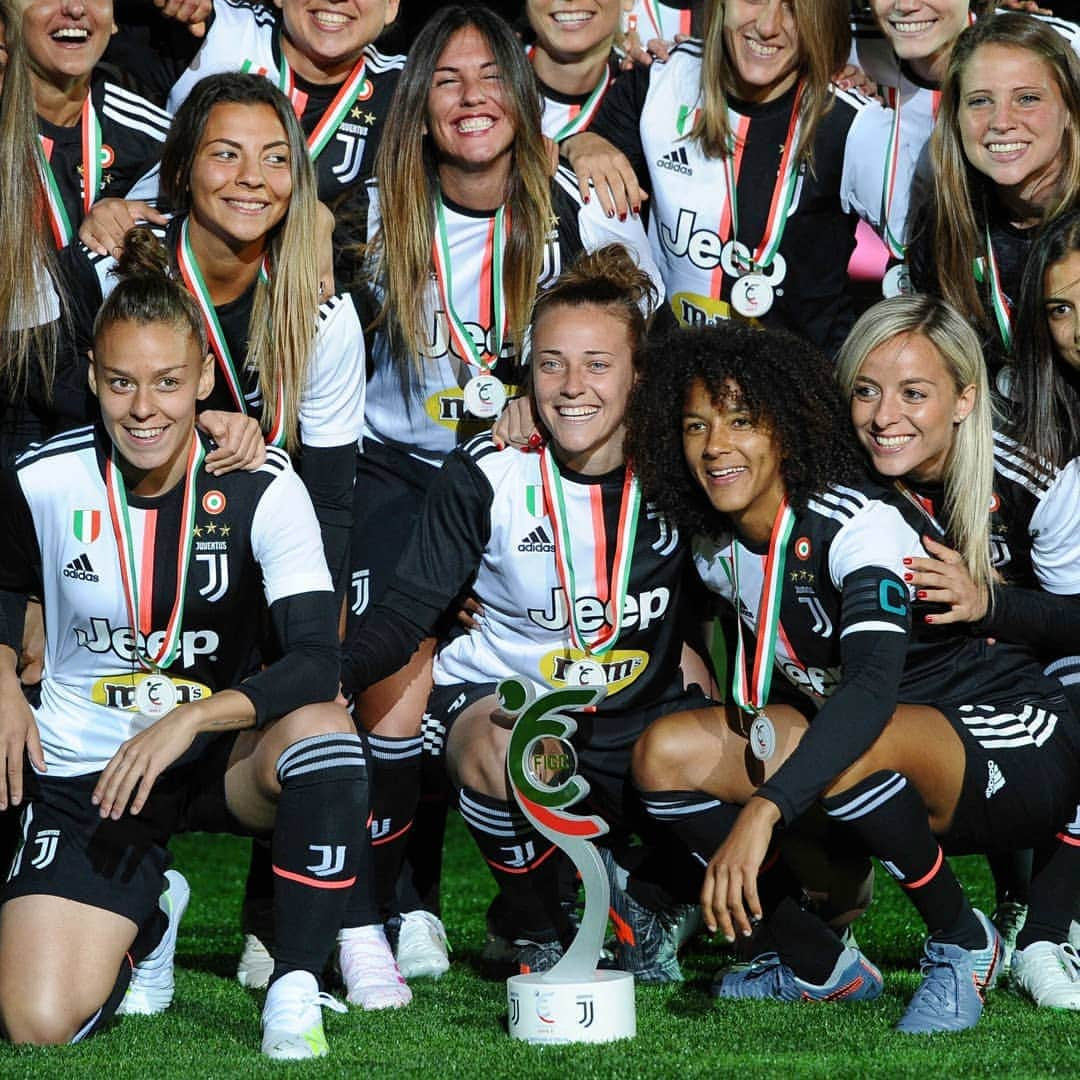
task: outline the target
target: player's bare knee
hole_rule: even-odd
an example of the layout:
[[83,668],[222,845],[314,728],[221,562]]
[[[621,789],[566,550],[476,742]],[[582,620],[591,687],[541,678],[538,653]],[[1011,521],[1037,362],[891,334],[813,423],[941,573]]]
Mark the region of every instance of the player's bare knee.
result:
[[470,741],[468,755],[458,762],[457,772],[461,780],[461,785],[495,798],[505,798],[509,795],[506,767],[506,756],[509,734],[492,724],[491,729]]
[[66,1045],[71,1042],[79,1028],[80,1019],[68,1015],[59,1003],[43,995],[29,995],[26,991],[30,988],[24,985],[19,993],[10,995],[0,994],[0,1023],[8,1040],[15,1045],[48,1046]]
[[680,736],[683,726],[676,717],[666,717],[654,722],[639,738],[634,745],[632,757],[632,774],[635,785],[643,791],[680,790],[687,785],[681,782],[681,764],[685,755],[686,743]]

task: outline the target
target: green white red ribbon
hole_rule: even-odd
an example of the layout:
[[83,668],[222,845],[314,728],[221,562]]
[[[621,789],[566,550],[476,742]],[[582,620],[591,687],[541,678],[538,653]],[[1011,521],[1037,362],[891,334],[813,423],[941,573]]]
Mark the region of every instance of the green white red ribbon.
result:
[[974,266],[974,276],[978,282],[986,284],[989,290],[991,305],[1002,342],[1008,350],[1012,348],[1011,307],[1001,285],[1000,273],[993,246],[988,223],[985,229],[986,257],[976,258]]
[[[89,212],[100,191],[103,172],[103,143],[100,123],[88,92],[82,107],[80,120],[82,159],[82,206],[84,216]],[[39,165],[45,189],[51,227],[58,250],[66,247],[74,238],[75,232],[69,217],[54,173],[49,158],[51,143],[46,146],[43,137],[39,137]]]
[[[116,460],[117,450],[114,444],[110,449],[106,463],[105,482],[111,523],[117,545],[122,585],[131,627],[136,628],[144,643],[149,641],[152,630],[153,565],[149,566],[144,579],[136,558],[125,481]],[[175,598],[160,647],[153,653],[141,651],[137,638],[132,648],[141,666],[152,671],[167,669],[175,659],[180,647],[187,578],[193,546],[196,505],[196,478],[206,455],[201,440],[193,431],[185,472],[183,501],[178,543]]]
[[576,600],[578,595],[571,529],[566,507],[561,473],[553,452],[547,446],[540,451],[540,465],[545,507],[553,524],[556,570],[566,598],[569,631],[572,645],[589,656],[602,656],[615,645],[621,630],[638,522],[641,496],[639,483],[630,466],[626,466],[620,505],[618,532],[610,579],[605,581],[606,537],[604,530],[602,506],[593,513],[592,555],[597,572],[598,599],[605,604],[606,621],[591,641],[579,624]]

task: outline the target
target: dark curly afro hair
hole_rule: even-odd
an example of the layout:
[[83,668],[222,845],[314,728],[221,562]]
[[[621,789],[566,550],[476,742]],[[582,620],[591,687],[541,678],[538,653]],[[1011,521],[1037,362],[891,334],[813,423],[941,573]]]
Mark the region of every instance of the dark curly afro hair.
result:
[[830,362],[809,343],[784,332],[766,331],[730,322],[711,327],[674,329],[649,343],[627,415],[627,455],[640,479],[645,496],[684,530],[716,536],[725,527],[724,519],[713,508],[685,463],[682,444],[682,413],[688,393],[695,382],[702,382],[716,403],[730,397],[732,384],[753,422],[770,430],[780,446],[782,475],[791,505],[804,508],[809,496],[833,483],[851,483],[866,473],[853,433],[848,408],[835,384]]

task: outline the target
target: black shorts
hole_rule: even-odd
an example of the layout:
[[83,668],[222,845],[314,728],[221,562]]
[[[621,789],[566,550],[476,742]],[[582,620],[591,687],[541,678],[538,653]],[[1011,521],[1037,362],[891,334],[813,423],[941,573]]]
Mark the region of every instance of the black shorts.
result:
[[426,491],[440,470],[400,451],[368,439],[358,461],[355,488],[359,495],[354,501],[353,522],[350,549],[349,621],[362,620],[371,607],[380,600],[392,577],[401,554],[415,529]]
[[1080,724],[1060,688],[1022,697],[940,708],[964,743],[966,759],[962,791],[950,830],[942,839],[944,849],[951,854],[1017,850],[1049,839],[1075,816],[1080,797]]
[[[630,804],[639,804],[629,779],[633,747],[637,739],[652,722],[668,714],[715,705],[696,684],[650,705],[601,715],[577,714],[578,730],[571,739],[578,756],[578,773],[589,781],[591,791],[587,800],[574,810],[579,813],[596,812],[611,824],[638,818]],[[458,683],[435,687],[430,695],[422,726],[425,753],[438,757],[444,753],[447,738],[458,717],[474,702],[496,694],[498,683],[490,682],[480,684]]]
[[25,895],[53,895],[114,912],[142,926],[157,907],[163,887],[162,875],[172,861],[166,845],[173,834],[186,831],[246,832],[225,804],[224,774],[236,735],[232,733],[201,740],[201,752],[194,758],[190,753],[158,779],[139,815],[124,814],[119,820],[102,819],[90,799],[101,773],[58,778],[26,772],[27,800],[21,812],[21,838],[0,903]]

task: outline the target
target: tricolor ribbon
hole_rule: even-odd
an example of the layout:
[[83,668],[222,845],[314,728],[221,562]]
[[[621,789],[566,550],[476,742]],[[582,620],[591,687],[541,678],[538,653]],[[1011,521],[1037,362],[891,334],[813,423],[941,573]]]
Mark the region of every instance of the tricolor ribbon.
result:
[[[196,299],[205,321],[211,346],[237,411],[245,415],[249,412],[238,370],[233,359],[229,345],[190,243],[189,219],[185,217],[182,223],[177,251],[177,264],[186,287]],[[283,381],[280,373],[277,380],[273,420],[265,442],[282,448],[286,442],[285,421],[285,399]],[[269,280],[268,262],[265,256],[259,271],[260,279],[265,282]]]
[[[782,500],[772,526],[757,616],[757,636],[752,675],[748,678],[745,654],[743,621],[740,615],[736,620],[737,634],[733,695],[737,705],[746,712],[758,715],[768,702],[774,666],[775,649],[780,623],[780,615],[787,547],[796,520],[785,496]],[[732,541],[731,573],[736,611],[740,610],[738,542]]]
[[[609,68],[606,62],[599,81],[581,105],[571,107],[570,117],[554,136],[553,141],[559,143],[584,130],[588,127],[599,108],[605,93],[612,80]],[[535,46],[528,46],[526,53],[531,62],[535,52]]]
[[[88,92],[82,107],[80,124],[81,128],[82,172],[82,207],[84,216],[89,212],[101,189],[103,170],[103,143],[100,123]],[[52,142],[39,135],[39,165],[45,190],[51,228],[57,248],[62,249],[74,239],[75,231],[66,210],[57,180],[50,162]]]
[[[626,466],[620,505],[618,531],[610,577],[607,581],[605,562],[607,544],[604,528],[602,503],[594,508],[592,553],[596,571],[598,599],[605,604],[606,622],[591,642],[579,623],[577,608],[577,581],[572,546],[572,535],[565,502],[562,477],[555,457],[548,447],[540,451],[540,466],[545,508],[553,524],[556,571],[565,596],[568,610],[568,627],[572,645],[589,656],[601,656],[615,645],[621,630],[638,522],[641,495],[639,483],[630,466]],[[598,486],[595,492],[599,501],[603,496]]]
[[[149,567],[147,580],[141,578],[132,532],[125,482],[116,460],[118,450],[112,446],[106,462],[105,481],[110,518],[117,545],[123,591],[131,627],[137,628],[143,642],[148,642],[152,629],[153,567]],[[193,432],[185,472],[182,510],[178,542],[175,596],[161,645],[155,652],[143,652],[135,641],[133,648],[140,665],[150,671],[168,669],[180,649],[187,578],[193,546],[196,505],[196,479],[206,454],[201,439]]]
[[1002,342],[1007,350],[1012,348],[1011,307],[1001,285],[1000,273],[993,246],[988,223],[985,230],[986,256],[975,259],[973,270],[976,281],[987,285],[990,293],[991,305]]
[[504,206],[500,206],[489,226],[483,265],[489,267],[491,320],[495,335],[495,346],[492,354],[477,345],[454,306],[450,243],[446,224],[444,204],[440,193],[435,200],[436,224],[432,255],[439,295],[448,321],[448,330],[456,352],[468,364],[472,364],[484,375],[488,374],[498,362],[506,335],[508,317],[503,282],[503,266],[506,246],[510,230],[510,211]]

